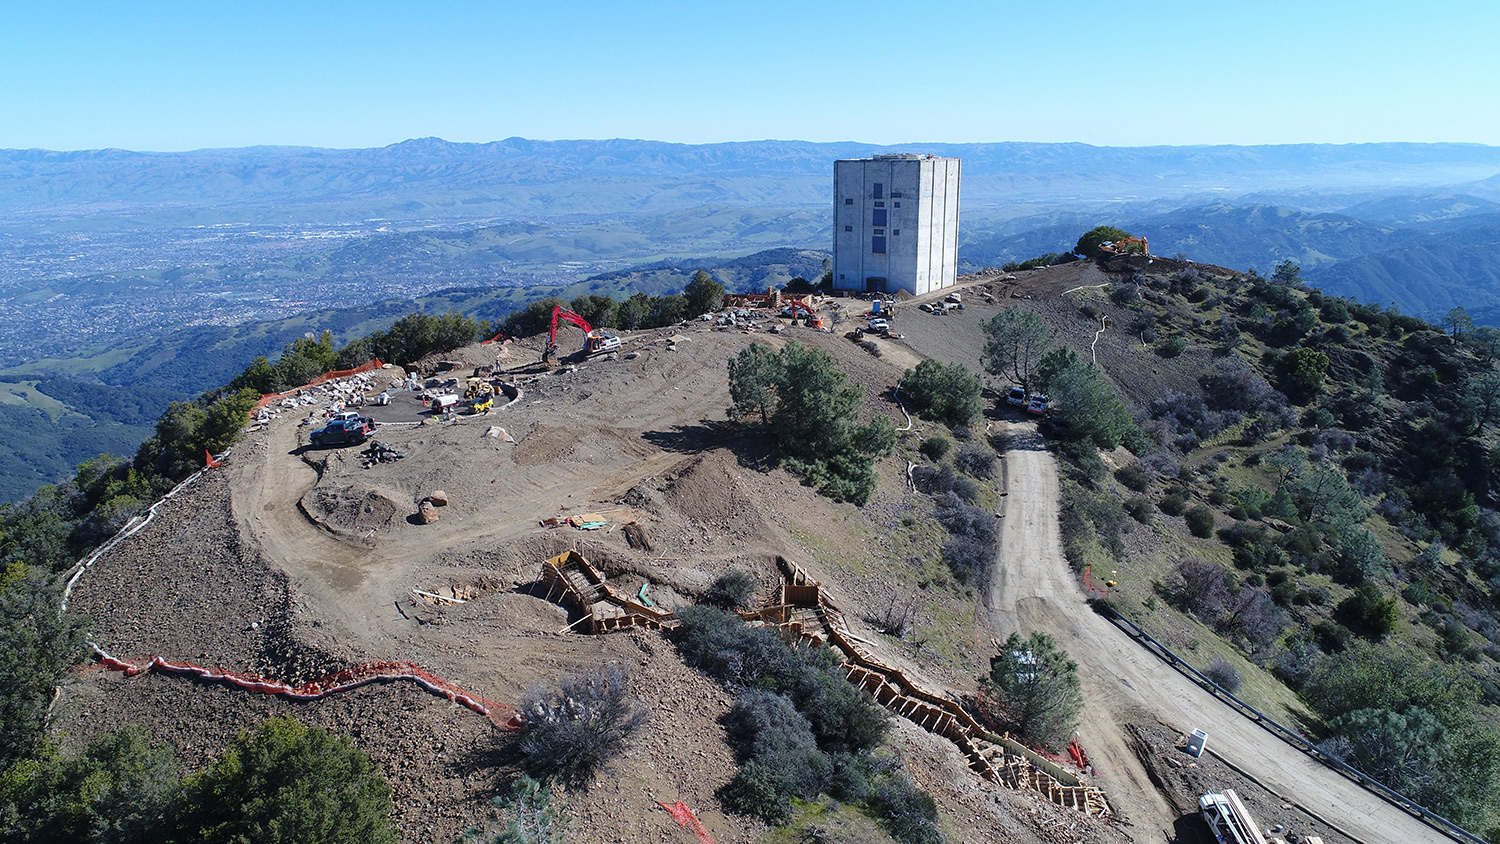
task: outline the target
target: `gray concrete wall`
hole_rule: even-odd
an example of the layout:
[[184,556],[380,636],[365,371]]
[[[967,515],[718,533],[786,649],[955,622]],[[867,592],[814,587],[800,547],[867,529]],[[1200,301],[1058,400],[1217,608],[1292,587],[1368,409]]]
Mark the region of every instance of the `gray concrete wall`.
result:
[[[959,171],[958,158],[920,158],[845,159],[835,162],[834,256],[834,288],[864,292],[869,279],[883,279],[878,289],[888,292],[904,289],[918,295],[956,283]],[[885,253],[873,252],[873,239],[885,237]],[[885,226],[875,226],[878,211],[886,214]],[[876,184],[881,188],[878,199],[875,194]]]

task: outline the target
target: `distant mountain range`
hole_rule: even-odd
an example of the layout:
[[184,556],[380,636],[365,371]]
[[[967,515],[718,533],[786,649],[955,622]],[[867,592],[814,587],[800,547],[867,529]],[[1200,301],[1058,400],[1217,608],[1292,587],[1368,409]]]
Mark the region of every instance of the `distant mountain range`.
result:
[[1380,191],[1472,183],[1478,196],[1500,198],[1500,148],[1466,144],[1395,144],[1148,147],[1119,148],[1072,144],[1008,143],[958,144],[916,142],[897,146],[776,141],[691,145],[635,140],[532,141],[518,137],[479,145],[423,138],[376,149],[340,150],[294,147],[263,147],[159,153],[106,150],[71,152],[0,150],[0,213],[15,220],[85,214],[183,225],[230,221],[519,219],[538,215],[654,213],[708,204],[788,207],[825,205],[831,198],[831,161],[897,151],[957,156],[964,160],[963,191],[968,207],[1200,198],[1272,191]]
[[420,139],[364,151],[274,147],[180,152],[0,150],[0,358],[19,364],[0,370],[0,452],[0,499],[20,496],[101,450],[129,451],[150,428],[137,399],[160,403],[224,383],[258,354],[273,354],[298,335],[329,329],[345,340],[382,327],[406,312],[455,310],[492,320],[541,295],[675,291],[702,267],[734,289],[758,289],[820,274],[831,245],[832,160],[894,152],[959,156],[963,161],[960,263],[966,271],[1069,249],[1094,225],[1113,224],[1149,238],[1153,252],[1266,273],[1287,257],[1299,263],[1310,284],[1432,318],[1461,303],[1479,322],[1500,322],[1500,147],[1458,144],[1396,144],[1105,148],[1079,144],[869,144],[774,141],[695,145],[629,140],[536,141],[514,138],[482,145]]

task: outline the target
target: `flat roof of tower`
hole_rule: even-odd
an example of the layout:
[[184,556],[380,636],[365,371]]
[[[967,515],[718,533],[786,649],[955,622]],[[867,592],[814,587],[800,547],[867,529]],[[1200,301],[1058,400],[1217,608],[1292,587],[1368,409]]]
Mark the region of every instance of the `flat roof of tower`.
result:
[[949,157],[926,154],[880,154],[869,157],[863,158],[839,159],[837,161],[891,161],[914,160],[959,160],[955,157]]

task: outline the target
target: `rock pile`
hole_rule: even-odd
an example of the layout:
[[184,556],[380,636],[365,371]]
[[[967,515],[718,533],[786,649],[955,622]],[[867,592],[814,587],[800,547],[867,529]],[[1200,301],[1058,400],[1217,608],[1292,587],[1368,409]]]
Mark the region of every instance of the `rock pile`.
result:
[[408,453],[398,451],[393,447],[377,441],[371,441],[365,449],[360,453],[363,459],[362,467],[368,469],[377,464],[390,463],[405,458]]

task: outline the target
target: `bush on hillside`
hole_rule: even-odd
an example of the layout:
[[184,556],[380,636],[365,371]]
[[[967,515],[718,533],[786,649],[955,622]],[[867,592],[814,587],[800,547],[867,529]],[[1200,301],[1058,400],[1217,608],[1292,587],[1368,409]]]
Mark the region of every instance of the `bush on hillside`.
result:
[[973,481],[958,474],[950,464],[938,467],[920,466],[912,470],[912,479],[916,489],[935,498],[939,498],[951,492],[964,502],[972,503],[978,499],[978,487]]
[[750,606],[758,584],[753,576],[747,572],[739,569],[734,569],[717,578],[703,595],[702,601],[706,604],[728,610],[744,609]]
[[1141,465],[1132,463],[1115,470],[1114,475],[1117,480],[1127,488],[1137,492],[1143,492],[1148,488],[1150,479],[1145,469]]
[[1205,676],[1220,687],[1231,693],[1237,693],[1241,687],[1242,679],[1240,672],[1229,662],[1222,657],[1214,657],[1203,671]]
[[532,775],[541,780],[557,779],[570,787],[579,788],[586,786],[592,776],[622,751],[629,738],[649,722],[649,713],[640,702],[629,695],[624,671],[616,665],[564,676],[556,694],[536,686],[526,692],[521,708],[525,723],[520,746]]
[[1193,505],[1184,512],[1184,517],[1190,532],[1196,538],[1208,538],[1213,535],[1214,523],[1214,512],[1209,508],[1202,505]]
[[935,462],[941,461],[951,448],[951,441],[940,435],[934,435],[923,440],[917,449],[922,455]]
[[953,425],[964,425],[980,415],[983,405],[980,397],[982,382],[979,376],[960,363],[945,364],[929,359],[920,362],[914,370],[907,370],[899,383],[899,390],[906,405],[920,416]]
[[954,460],[954,464],[957,468],[972,477],[983,480],[991,479],[994,475],[998,464],[998,459],[993,449],[980,443],[968,443],[959,448]]
[[178,820],[177,839],[223,844],[245,841],[287,844],[315,841],[331,844],[393,844],[399,839],[390,818],[392,808],[390,787],[366,754],[345,739],[287,717],[267,719],[254,731],[242,731],[221,757],[202,772],[188,777],[184,783],[185,810]]

